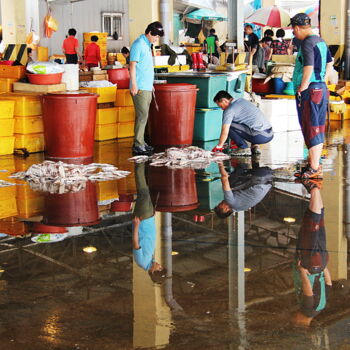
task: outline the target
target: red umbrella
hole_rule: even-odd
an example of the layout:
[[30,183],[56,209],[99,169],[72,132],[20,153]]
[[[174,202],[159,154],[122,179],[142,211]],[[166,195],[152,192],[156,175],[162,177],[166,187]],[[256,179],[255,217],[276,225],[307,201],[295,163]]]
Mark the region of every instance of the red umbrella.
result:
[[282,28],[287,27],[290,23],[290,16],[288,12],[278,6],[274,5],[275,6],[261,8],[256,11],[251,15],[245,19],[245,22],[252,23],[261,26],[266,26],[271,27]]

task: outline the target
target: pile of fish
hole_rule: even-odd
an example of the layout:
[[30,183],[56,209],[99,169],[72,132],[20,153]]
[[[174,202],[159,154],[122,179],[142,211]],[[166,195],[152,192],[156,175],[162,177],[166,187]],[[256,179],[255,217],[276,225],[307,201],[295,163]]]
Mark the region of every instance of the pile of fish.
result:
[[84,189],[87,181],[102,181],[113,180],[123,178],[130,174],[131,172],[119,170],[115,166],[108,164],[94,163],[87,165],[66,164],[62,162],[44,161],[44,163],[32,165],[26,172],[19,172],[12,175],[9,177],[27,181],[32,189],[34,190],[61,194],[71,192],[78,192]]
[[192,146],[184,148],[179,148],[173,147],[168,149],[164,152],[155,154],[149,157],[147,156],[136,156],[129,159],[129,161],[133,161],[139,163],[149,161],[151,166],[166,166],[170,168],[179,168],[190,167],[196,169],[201,169],[205,168],[210,165],[211,162],[216,162],[225,160],[230,159],[230,156],[220,152],[215,152],[207,151],[195,146]]

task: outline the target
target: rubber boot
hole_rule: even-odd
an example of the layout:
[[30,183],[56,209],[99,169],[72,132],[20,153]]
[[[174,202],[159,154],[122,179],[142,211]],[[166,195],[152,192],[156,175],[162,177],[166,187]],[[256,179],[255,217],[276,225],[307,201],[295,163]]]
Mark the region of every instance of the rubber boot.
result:
[[197,63],[198,71],[204,71],[206,70],[205,66],[203,62],[203,56],[202,52],[198,52],[197,55]]
[[192,68],[193,70],[197,70],[198,68],[198,62],[196,53],[192,53],[191,57],[192,59]]

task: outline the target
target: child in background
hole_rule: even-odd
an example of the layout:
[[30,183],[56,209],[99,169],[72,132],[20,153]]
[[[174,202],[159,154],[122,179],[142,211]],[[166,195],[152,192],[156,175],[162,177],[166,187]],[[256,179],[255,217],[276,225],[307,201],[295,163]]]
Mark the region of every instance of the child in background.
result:
[[122,55],[123,55],[126,60],[126,65],[129,65],[130,63],[130,52],[128,48],[127,47],[123,47],[121,50]]
[[100,64],[101,69],[102,67],[100,52],[100,48],[96,43],[98,40],[98,36],[94,35],[90,37],[92,42],[86,47],[85,52],[84,59],[85,57],[85,63],[86,67],[90,70],[93,67],[98,67],[98,64]]

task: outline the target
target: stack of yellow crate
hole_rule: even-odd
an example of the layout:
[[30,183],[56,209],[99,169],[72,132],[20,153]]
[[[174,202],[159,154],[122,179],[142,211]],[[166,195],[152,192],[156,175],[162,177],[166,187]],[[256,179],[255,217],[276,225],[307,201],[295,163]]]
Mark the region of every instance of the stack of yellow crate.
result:
[[[0,219],[11,217],[17,215],[16,192],[16,186],[10,186],[8,187],[0,187]],[[0,179],[5,181],[14,182],[9,179],[8,176],[15,171],[14,156],[2,156],[0,159],[0,170],[6,170],[6,172],[0,172]],[[0,119],[0,123],[5,119]],[[1,150],[1,144],[0,146],[0,152]],[[2,112],[1,107],[0,110]],[[0,231],[1,232],[5,231]]]
[[117,108],[117,138],[134,137],[135,113],[133,102],[129,89],[118,89],[117,91],[115,105]]
[[14,109],[14,134],[15,138],[14,147],[16,149],[24,149],[30,153],[40,152],[44,151],[44,138],[41,102],[40,98],[41,94],[33,93],[14,92],[14,93],[0,94],[0,100],[11,100],[15,102]]
[[89,32],[87,33],[83,33],[84,41],[84,51],[85,53],[85,48],[92,42],[91,40],[91,36],[95,36],[94,35],[98,37],[98,40],[96,44],[100,47],[101,61],[103,67],[107,65],[107,39],[108,33]]
[[[16,193],[15,198],[17,203],[18,217],[22,219],[25,219],[40,215],[41,215],[44,208],[44,197],[43,192],[33,191],[27,183],[23,181],[18,180],[17,182],[21,185],[16,186]],[[31,165],[40,163],[44,160],[43,158],[43,154],[35,154],[25,159],[18,157],[15,158],[15,171],[18,172],[26,171]]]
[[19,79],[24,78],[25,74],[25,66],[16,66],[0,65],[0,93],[12,92],[13,90],[13,83],[19,81]]
[[0,100],[0,123],[1,127],[0,128],[0,155],[7,155],[13,153],[15,138],[14,137],[14,127],[15,123],[14,114],[14,110],[15,102],[11,100]]

